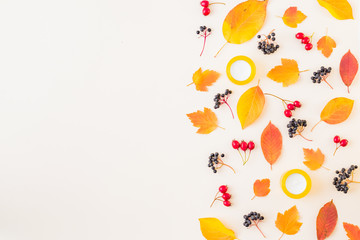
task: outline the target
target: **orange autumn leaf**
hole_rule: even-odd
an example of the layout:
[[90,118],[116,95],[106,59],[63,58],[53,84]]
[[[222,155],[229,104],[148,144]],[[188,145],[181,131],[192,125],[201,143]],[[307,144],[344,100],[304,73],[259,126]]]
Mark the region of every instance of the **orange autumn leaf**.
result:
[[266,160],[271,166],[275,163],[281,154],[282,148],[282,137],[281,133],[278,128],[274,125],[270,121],[266,128],[263,131],[261,137],[261,145],[262,151]]
[[235,233],[230,229],[226,228],[221,221],[216,218],[200,218],[199,221],[200,221],[200,225],[201,231],[204,237],[208,240],[232,240],[236,239]]
[[193,124],[194,127],[198,127],[197,133],[202,134],[208,134],[210,133],[218,127],[217,122],[218,124],[218,120],[214,112],[210,109],[205,107],[203,112],[199,110],[196,112],[188,114],[187,115],[190,120]]
[[266,11],[268,0],[262,0],[264,1],[256,0],[248,0],[241,3],[234,7],[228,14],[225,19],[223,23],[222,29],[223,35],[226,41],[225,45],[220,49],[218,54],[224,46],[228,43],[237,44],[241,44],[248,41],[254,37],[259,31],[262,27],[264,23],[266,16]]
[[358,62],[354,55],[349,50],[342,58],[341,60],[339,69],[342,80],[344,83],[348,88],[348,93],[349,91],[349,87],[352,83],[358,71]]
[[212,84],[216,82],[220,75],[218,72],[212,70],[208,70],[202,71],[202,69],[200,68],[194,73],[192,78],[193,82],[188,85],[195,84],[196,88],[196,90],[201,91],[208,91],[208,89],[207,87],[212,85]]
[[332,53],[333,52],[333,48],[336,48],[336,43],[331,37],[327,36],[323,36],[322,39],[321,37],[317,43],[317,49],[321,51],[324,56],[328,58]]
[[349,239],[350,240],[360,240],[360,230],[358,226],[344,222],[343,225],[344,228],[346,232]]
[[299,231],[301,226],[302,226],[302,223],[298,221],[300,217],[297,209],[296,206],[294,206],[288,210],[285,211],[284,214],[278,213],[277,218],[275,222],[276,227],[280,230],[283,234],[280,238],[285,234],[288,235],[294,235]]
[[318,214],[316,223],[317,237],[318,240],[323,240],[330,236],[334,230],[337,223],[338,217],[338,215],[336,207],[333,202],[334,201],[329,201],[331,202],[326,203],[320,210]]
[[320,168],[323,165],[325,158],[324,154],[323,154],[319,148],[318,148],[316,152],[312,149],[308,149],[304,148],[303,147],[304,157],[306,161],[302,162],[311,170],[316,170]]
[[299,23],[303,22],[306,18],[307,16],[297,9],[297,7],[289,7],[285,12],[282,18],[284,23],[288,26],[294,28],[296,28]]
[[238,102],[237,107],[237,112],[242,128],[243,129],[244,129],[253,123],[261,114],[263,110],[265,102],[265,97],[263,93],[263,92],[259,86],[257,86],[249,89],[245,92],[243,93]]
[[256,180],[254,183],[253,188],[255,196],[251,199],[254,199],[256,195],[256,197],[263,197],[267,196],[270,192],[270,180],[268,179],[264,179],[260,180]]
[[298,81],[300,73],[297,62],[295,60],[287,59],[281,59],[282,65],[276,66],[268,72],[267,77],[268,77],[276,82],[282,83],[284,88],[295,83]]
[[332,16],[339,20],[354,19],[351,6],[347,0],[318,0],[318,2],[320,5],[328,10]]

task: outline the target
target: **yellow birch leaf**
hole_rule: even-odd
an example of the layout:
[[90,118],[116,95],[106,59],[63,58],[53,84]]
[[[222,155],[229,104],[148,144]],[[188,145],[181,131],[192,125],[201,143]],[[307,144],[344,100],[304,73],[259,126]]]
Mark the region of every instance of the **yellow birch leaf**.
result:
[[236,239],[235,233],[230,229],[226,228],[221,221],[216,218],[200,218],[199,221],[200,221],[200,225],[201,231],[204,237],[208,240],[232,240]]
[[329,124],[337,124],[342,122],[346,120],[349,116],[352,111],[353,108],[354,100],[349,99],[344,97],[338,97],[340,98],[335,98],[329,101],[322,111],[320,116],[322,121],[323,121]]
[[299,23],[303,22],[306,18],[307,16],[297,9],[297,7],[289,7],[285,12],[282,18],[284,23],[288,26],[294,28],[296,28],[297,27]]
[[347,0],[318,0],[318,3],[323,7],[327,9],[332,16],[339,20],[354,19],[351,6]]

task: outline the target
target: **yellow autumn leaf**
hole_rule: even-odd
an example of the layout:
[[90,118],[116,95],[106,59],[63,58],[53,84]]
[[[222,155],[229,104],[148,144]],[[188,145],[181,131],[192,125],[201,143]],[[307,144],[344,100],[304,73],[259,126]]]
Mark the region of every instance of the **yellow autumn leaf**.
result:
[[216,218],[200,218],[199,221],[200,221],[200,225],[201,231],[204,237],[208,240],[232,240],[236,239],[235,233],[230,229],[226,228],[221,221]]
[[242,126],[242,129],[244,129],[253,123],[261,114],[262,113],[265,102],[265,97],[263,93],[263,92],[259,86],[257,86],[249,89],[244,93],[243,93],[238,102],[237,107],[237,111],[238,117]]
[[318,0],[318,2],[320,5],[328,10],[332,16],[339,20],[354,19],[351,6],[347,0]]
[[336,48],[336,43],[331,37],[327,36],[323,36],[317,43],[317,49],[321,51],[324,56],[328,58],[332,53],[333,52],[333,48]]
[[325,158],[324,154],[323,154],[319,148],[315,151],[313,149],[309,149],[303,148],[304,156],[304,157],[306,161],[302,162],[311,170],[315,170],[319,169],[323,165]]
[[267,77],[268,77],[276,82],[282,83],[284,88],[285,87],[286,87],[293,84],[297,82],[299,78],[301,72],[299,71],[297,62],[295,60],[289,59],[281,59],[282,65],[276,66],[268,72]]
[[285,211],[284,214],[278,213],[277,218],[275,222],[276,227],[280,230],[283,234],[280,238],[285,234],[289,235],[293,235],[297,233],[302,225],[302,223],[298,221],[300,217],[297,209],[296,206],[294,206],[288,210]]
[[289,7],[285,12],[282,18],[284,23],[288,26],[294,28],[296,28],[299,23],[303,22],[306,18],[307,16],[297,9],[297,7]]

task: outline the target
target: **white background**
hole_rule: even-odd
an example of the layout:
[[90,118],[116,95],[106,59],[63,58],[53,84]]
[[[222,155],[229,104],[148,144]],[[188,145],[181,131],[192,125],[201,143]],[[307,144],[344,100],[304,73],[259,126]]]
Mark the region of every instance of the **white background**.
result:
[[[132,239],[202,239],[198,217],[217,217],[236,232],[239,239],[260,239],[257,229],[244,229],[242,216],[251,211],[261,212],[266,218],[261,227],[270,240],[276,239],[282,234],[275,227],[276,214],[297,204],[303,224],[298,234],[283,239],[316,239],[315,223],[317,212],[323,204],[333,199],[339,211],[339,223],[330,239],[346,239],[342,225],[343,220],[360,226],[360,215],[355,211],[360,195],[360,186],[353,186],[348,194],[338,193],[331,184],[335,169],[359,163],[359,80],[357,76],[349,95],[339,76],[338,68],[341,57],[350,49],[359,59],[359,3],[354,0],[348,0],[353,5],[355,20],[341,21],[335,19],[315,1],[297,1],[269,0],[267,19],[261,33],[266,33],[275,28],[280,49],[272,56],[264,56],[256,48],[256,38],[242,45],[227,45],[216,59],[212,57],[224,42],[221,31],[222,22],[226,15],[239,1],[226,1],[226,5],[213,5],[209,17],[202,16],[199,1],[122,1],[108,0],[18,1],[2,0],[0,6],[0,238],[9,240]],[[280,101],[266,96],[265,111],[254,124],[243,131],[238,120],[233,120],[225,106],[215,111],[225,131],[219,129],[208,135],[198,135],[185,114],[213,105],[213,95],[228,88],[234,91],[229,104],[235,109],[238,98],[243,92],[256,84],[258,79],[263,90],[303,103],[303,107],[295,112],[295,117],[308,120],[310,127],[318,121],[321,110],[331,98],[343,96],[355,99],[354,111],[345,123],[332,126],[322,123],[312,134],[308,128],[303,134],[314,140],[311,144],[298,137],[290,140],[286,134],[286,120]],[[313,179],[313,188],[306,198],[299,200],[288,199],[280,190],[279,179],[285,171],[293,168],[305,169]],[[261,132],[270,120],[281,129],[284,139],[283,153],[271,171],[261,152],[259,142]],[[225,76],[225,65],[235,55],[247,55],[255,61],[257,68],[256,80],[245,86],[233,85]],[[274,66],[279,64],[282,57],[298,60],[300,70],[312,70],[302,74],[298,83],[286,88],[266,78],[266,73]],[[316,48],[308,53],[294,36],[298,30],[310,35],[314,32],[314,43],[327,32],[339,45],[328,60]],[[194,86],[184,87],[191,82],[192,73],[200,67],[217,70],[223,75],[208,93],[196,92]],[[310,171],[303,165],[302,147],[320,148],[326,155],[325,165],[333,170]],[[232,138],[253,140],[257,146],[249,163],[242,168],[238,155],[231,147]],[[216,151],[225,152],[225,161],[238,170],[236,175],[225,169],[214,175],[206,166],[208,154]],[[296,6],[309,17],[296,29],[285,26],[280,17],[289,6]],[[322,65],[331,66],[334,70],[328,79],[336,90],[331,90],[326,84],[314,85],[310,79],[311,73]],[[210,209],[209,205],[220,184],[228,184],[233,206],[227,209],[219,203]],[[263,178],[271,178],[271,192],[269,196],[251,201],[253,181]],[[202,42],[194,33],[201,24],[213,28],[213,35],[209,38],[203,57],[199,58]],[[335,134],[348,138],[351,144],[345,149],[341,149],[335,158],[331,156],[334,146],[332,139]]]

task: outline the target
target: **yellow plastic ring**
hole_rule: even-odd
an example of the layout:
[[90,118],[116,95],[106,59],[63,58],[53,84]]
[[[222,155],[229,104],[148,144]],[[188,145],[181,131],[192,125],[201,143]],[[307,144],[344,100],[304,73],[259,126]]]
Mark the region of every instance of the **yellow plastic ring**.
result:
[[[249,83],[254,79],[256,72],[256,68],[255,64],[249,57],[245,56],[237,56],[233,58],[232,58],[227,65],[226,70],[227,75],[231,82],[232,82],[238,85],[244,85]],[[241,60],[246,62],[250,65],[251,69],[251,73],[248,79],[241,81],[235,79],[231,74],[230,70],[233,63],[237,61],[241,61]]]
[[[284,174],[281,179],[281,187],[284,193],[289,197],[295,199],[299,199],[304,197],[310,192],[311,186],[311,179],[309,175],[304,171],[299,169],[292,169]],[[302,193],[298,194],[294,194],[288,191],[288,190],[286,187],[286,181],[289,176],[296,173],[301,175],[305,178],[306,182],[306,187],[304,191]]]

